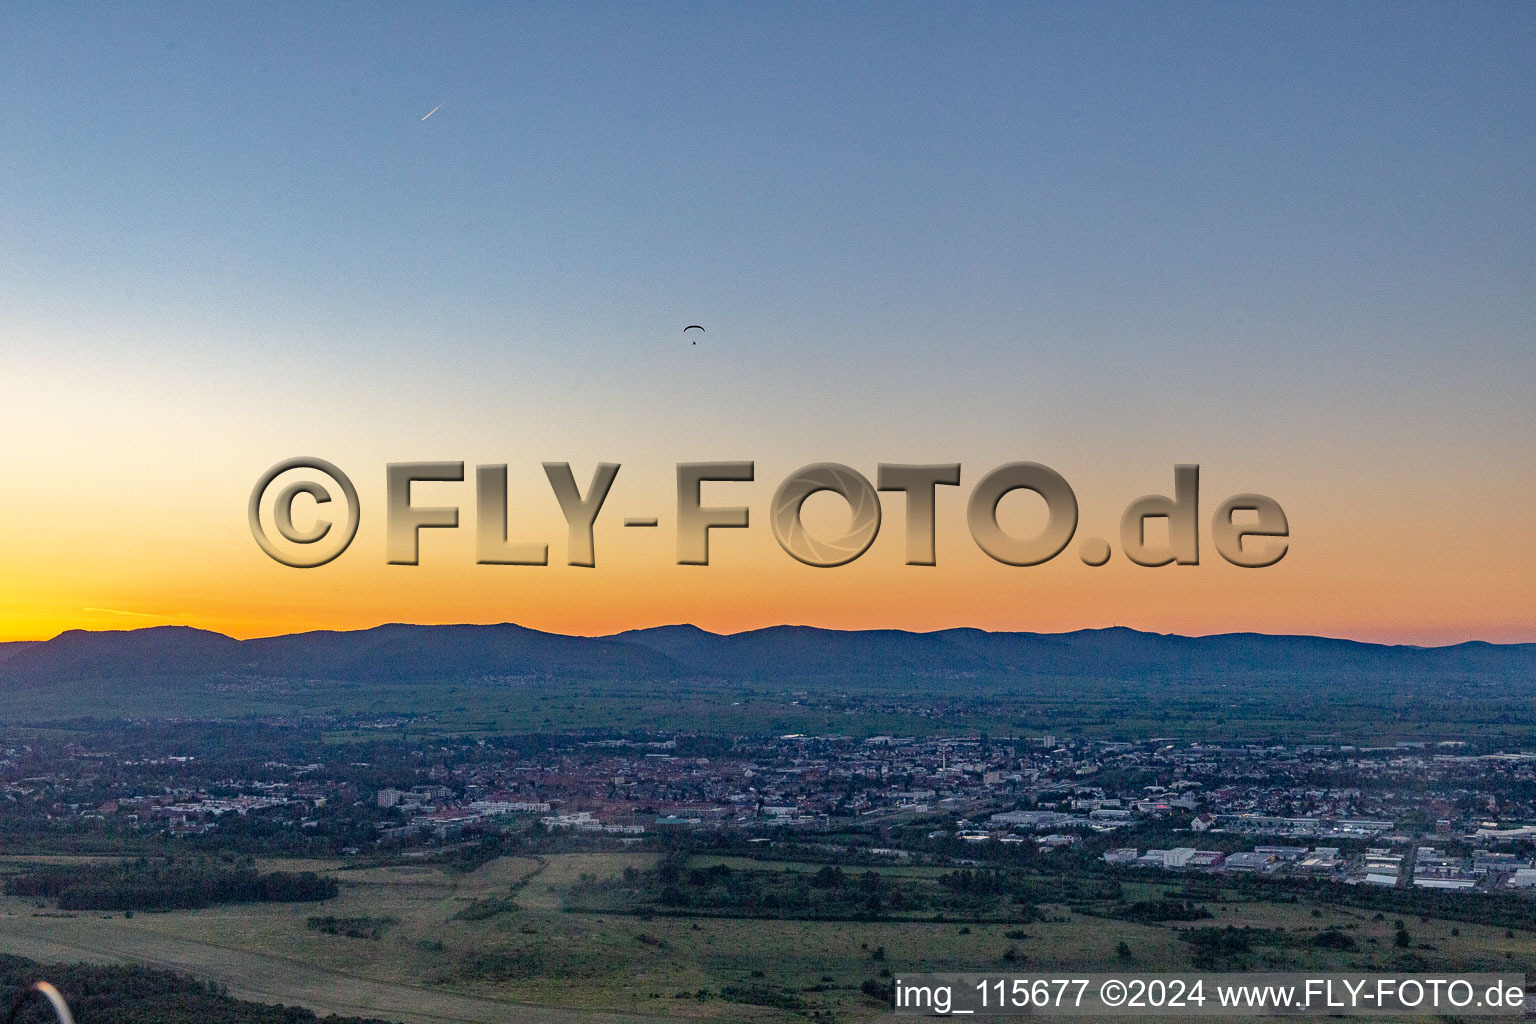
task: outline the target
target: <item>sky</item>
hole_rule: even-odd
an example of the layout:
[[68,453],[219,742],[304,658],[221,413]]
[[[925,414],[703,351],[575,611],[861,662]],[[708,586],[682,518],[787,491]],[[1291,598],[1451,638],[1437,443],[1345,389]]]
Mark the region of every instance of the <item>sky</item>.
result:
[[[678,621],[726,632],[786,622],[848,628],[1065,630],[1118,624],[1163,632],[1303,632],[1393,642],[1536,641],[1536,201],[1536,8],[1523,4],[599,4],[19,5],[0,8],[0,589],[0,641],[177,622],[247,636],[388,622],[508,622],[585,635]],[[939,490],[937,566],[904,566],[904,506],[888,493],[879,537],[855,563],[829,570],[800,565],[776,544],[767,512],[779,481],[814,462],[844,463],[874,480],[878,463],[961,463],[961,486]],[[320,569],[290,569],[263,555],[246,524],[246,500],[264,469],[299,454],[329,459],[356,481],[363,525],[348,551]],[[965,529],[965,501],[987,471],[1015,460],[1042,463],[1069,480],[1081,508],[1077,541],[1045,566],[1008,567],[982,554]],[[1120,510],[1141,494],[1171,494],[1176,463],[1201,465],[1200,565],[1083,564],[1078,539],[1117,538]],[[426,531],[419,566],[385,564],[385,464],[465,461],[466,483],[417,485],[416,502],[459,506],[461,529]],[[676,464],[753,460],[754,482],[707,485],[706,504],[749,506],[751,527],[712,533],[710,566],[676,565]],[[1285,509],[1292,535],[1285,559],[1264,570],[1228,566],[1209,542],[1209,517],[1229,494],[1268,494]],[[508,464],[511,534],[551,545],[548,567],[475,565],[473,469]],[[596,528],[596,567],[566,566],[565,524],[539,464],[568,461],[584,489],[598,461],[622,465]],[[1025,536],[1045,517],[1022,491],[999,506],[1003,525]],[[849,516],[825,493],[806,502],[806,524],[835,534]],[[657,530],[626,530],[629,515],[657,515]]]

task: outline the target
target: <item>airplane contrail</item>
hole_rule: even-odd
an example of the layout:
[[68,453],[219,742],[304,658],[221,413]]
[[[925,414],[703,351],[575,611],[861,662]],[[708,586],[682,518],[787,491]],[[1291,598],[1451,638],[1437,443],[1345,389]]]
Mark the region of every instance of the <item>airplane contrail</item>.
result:
[[442,104],[435,107],[419,120],[424,121],[429,118],[441,108]]

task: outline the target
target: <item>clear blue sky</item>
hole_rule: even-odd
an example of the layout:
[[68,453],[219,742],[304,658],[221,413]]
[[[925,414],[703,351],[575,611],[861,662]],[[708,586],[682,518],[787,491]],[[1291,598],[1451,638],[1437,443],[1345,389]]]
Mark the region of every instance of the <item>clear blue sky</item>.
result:
[[697,303],[720,317],[825,317],[878,335],[899,324],[944,325],[957,337],[1022,319],[1068,328],[1089,318],[1198,327],[1217,317],[1311,314],[1382,319],[1400,328],[1472,314],[1492,325],[1529,327],[1536,204],[1536,8],[1526,4],[1066,5],[963,4],[799,5],[82,5],[21,4],[0,13],[0,166],[6,279],[37,301],[205,305],[225,316],[413,317],[456,306],[490,315],[514,307],[586,321]]

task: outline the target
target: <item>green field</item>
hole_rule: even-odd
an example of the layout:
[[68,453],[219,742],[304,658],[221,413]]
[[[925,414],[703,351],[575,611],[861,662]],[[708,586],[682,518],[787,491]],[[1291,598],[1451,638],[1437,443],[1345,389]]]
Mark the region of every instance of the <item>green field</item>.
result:
[[[46,961],[87,959],[169,967],[225,984],[240,998],[303,1005],[316,1010],[418,1022],[626,1020],[680,1016],[713,1020],[873,1020],[890,1012],[860,989],[887,972],[976,970],[1049,971],[1193,969],[1194,947],[1179,936],[1188,927],[1253,927],[1284,942],[1256,941],[1244,955],[1219,962],[1217,969],[1319,968],[1393,970],[1407,966],[1536,972],[1536,946],[1527,932],[1446,920],[1408,919],[1412,947],[1399,947],[1393,917],[1350,908],[1235,897],[1201,902],[1212,917],[1192,922],[1137,923],[1043,902],[1040,919],[1018,924],[944,921],[780,920],[683,913],[662,915],[571,911],[572,896],[597,881],[655,869],[658,855],[637,853],[501,858],[465,875],[428,864],[350,869],[336,862],[263,862],[263,869],[322,870],[342,885],[339,897],[317,904],[251,905],[166,913],[70,914],[9,896],[0,903],[0,950]],[[1166,882],[1124,882],[1118,904],[1160,899],[1172,890]],[[938,868],[881,869],[891,885],[932,886]],[[810,872],[819,865],[724,860],[736,872]],[[358,938],[309,924],[316,915],[368,923]],[[1354,950],[1317,949],[1312,938],[1330,929],[1351,938]],[[695,856],[688,866],[706,869],[723,858]]]
[[99,680],[90,687],[22,687],[8,693],[0,727],[22,736],[48,731],[65,738],[101,725],[100,719],[334,720],[326,735],[331,743],[448,736],[690,732],[704,722],[718,735],[988,735],[1000,737],[1048,732],[1075,737],[1176,736],[1213,741],[1287,739],[1294,742],[1384,743],[1474,735],[1491,744],[1515,745],[1536,738],[1536,704],[1502,684],[1425,676],[1390,688],[1360,680],[1319,691],[1282,679],[1265,679],[1240,687],[1223,680],[1165,681],[1123,678],[990,676],[964,680],[798,682],[781,685],[721,680],[563,680],[558,686],[478,680],[405,682],[167,677]]

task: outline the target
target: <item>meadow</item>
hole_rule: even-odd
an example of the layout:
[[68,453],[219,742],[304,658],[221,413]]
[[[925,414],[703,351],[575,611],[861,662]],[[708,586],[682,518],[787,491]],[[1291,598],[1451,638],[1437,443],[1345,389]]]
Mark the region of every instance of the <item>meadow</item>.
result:
[[[338,861],[261,861],[261,870],[316,871],[338,883],[340,895],[323,903],[242,905],[132,915],[62,911],[44,901],[7,897],[0,901],[0,951],[50,961],[81,959],[174,968],[225,985],[240,998],[409,1022],[528,1020],[545,1022],[654,1020],[663,1017],[729,1021],[872,1020],[890,1013],[878,994],[894,972],[971,970],[1032,974],[1093,970],[1288,969],[1492,969],[1536,972],[1536,945],[1527,931],[1439,918],[1401,917],[1283,895],[1272,899],[1222,887],[1195,896],[1162,878],[1130,879],[1062,903],[1014,904],[989,904],[969,917],[947,904],[924,920],[794,919],[733,915],[720,906],[673,907],[663,914],[630,899],[595,908],[592,895],[624,888],[624,878],[655,878],[661,855],[637,852],[502,857],[466,873],[441,864],[407,862],[356,868]],[[808,878],[825,865],[695,855],[682,870],[718,878],[720,865],[738,876]],[[886,891],[940,892],[943,868],[881,868]],[[1206,915],[1196,920],[1140,920],[1125,907],[1195,905]]]

